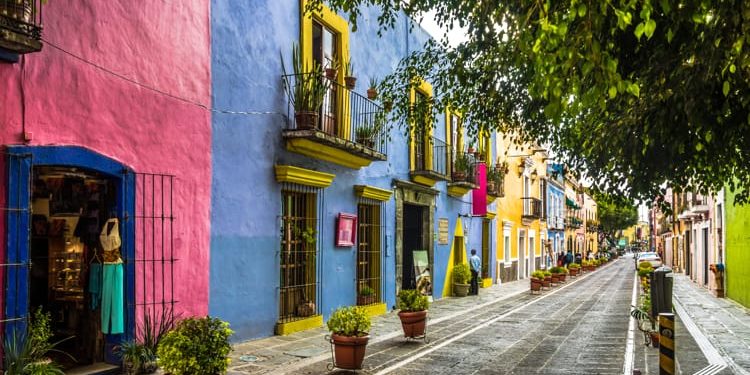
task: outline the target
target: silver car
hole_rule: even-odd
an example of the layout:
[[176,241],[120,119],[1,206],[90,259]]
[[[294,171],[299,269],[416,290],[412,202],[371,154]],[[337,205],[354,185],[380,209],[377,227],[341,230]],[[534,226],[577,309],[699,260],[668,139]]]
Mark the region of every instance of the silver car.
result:
[[636,262],[636,266],[642,262],[646,261],[650,263],[654,269],[662,266],[662,262],[661,258],[657,253],[653,252],[642,252],[637,255]]

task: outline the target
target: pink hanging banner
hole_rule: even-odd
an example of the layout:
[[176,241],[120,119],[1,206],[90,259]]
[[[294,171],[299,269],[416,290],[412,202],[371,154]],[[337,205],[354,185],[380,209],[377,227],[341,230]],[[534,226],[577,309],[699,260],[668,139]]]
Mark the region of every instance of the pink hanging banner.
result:
[[486,178],[486,163],[478,163],[476,166],[476,185],[478,185],[478,188],[472,191],[473,201],[472,214],[476,216],[482,216],[486,215],[487,211]]

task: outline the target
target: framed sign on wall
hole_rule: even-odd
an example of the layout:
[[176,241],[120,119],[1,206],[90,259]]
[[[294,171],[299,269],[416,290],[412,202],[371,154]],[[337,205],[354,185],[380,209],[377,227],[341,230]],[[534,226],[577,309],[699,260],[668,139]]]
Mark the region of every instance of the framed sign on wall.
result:
[[353,214],[339,213],[337,220],[336,237],[336,247],[350,247],[355,245],[356,238],[357,216]]

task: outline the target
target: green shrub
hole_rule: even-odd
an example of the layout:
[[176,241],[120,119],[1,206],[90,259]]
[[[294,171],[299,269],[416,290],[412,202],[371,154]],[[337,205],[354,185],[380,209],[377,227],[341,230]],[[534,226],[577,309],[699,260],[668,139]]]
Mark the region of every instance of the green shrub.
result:
[[26,332],[6,333],[3,363],[4,374],[17,374],[21,375],[36,374],[62,375],[64,373],[60,367],[48,358],[49,352],[53,351],[68,355],[54,348],[61,342],[68,339],[64,339],[53,343],[49,342],[53,335],[51,327],[51,318],[49,312],[44,312],[40,306],[33,313]]
[[368,334],[371,324],[370,318],[363,307],[351,306],[349,307],[343,307],[336,309],[327,322],[328,329],[333,333],[345,336],[365,336]]
[[580,265],[576,263],[572,263],[568,265],[568,268],[571,269],[576,269],[580,268]]
[[641,277],[648,277],[652,272],[653,274],[653,268],[639,268],[638,272],[638,276]]
[[543,271],[545,277],[548,277],[552,275],[552,273],[548,270],[544,270],[546,271]]
[[452,277],[454,283],[459,284],[468,284],[471,279],[471,272],[469,266],[466,264],[462,263],[455,266],[454,265]]
[[427,310],[429,307],[429,301],[426,295],[422,295],[418,290],[404,290],[399,291],[397,298],[397,308],[402,311],[406,312],[410,312]]
[[539,270],[535,271],[531,274],[532,279],[533,278],[540,279],[543,279],[545,275],[543,271]]
[[549,271],[553,274],[567,274],[567,269],[563,267],[555,266],[553,267],[551,267]]
[[360,289],[359,294],[359,295],[364,297],[373,295],[375,294],[375,290],[372,288],[368,286],[364,286]]
[[159,365],[167,372],[177,375],[197,374],[206,375],[220,374],[225,372],[229,363],[227,356],[231,350],[228,339],[233,332],[229,328],[229,324],[217,318],[207,317],[203,318],[191,318],[180,321],[173,330],[169,332],[162,338],[157,351]]
[[641,269],[653,269],[653,267],[650,262],[646,261],[643,261],[639,263],[638,268]]

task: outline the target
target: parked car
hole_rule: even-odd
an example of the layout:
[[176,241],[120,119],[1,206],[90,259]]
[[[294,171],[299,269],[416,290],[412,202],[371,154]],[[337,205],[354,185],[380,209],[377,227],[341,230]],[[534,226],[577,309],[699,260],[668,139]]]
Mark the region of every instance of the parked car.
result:
[[661,258],[657,253],[653,252],[643,252],[638,254],[635,258],[635,268],[638,269],[638,264],[642,262],[647,261],[651,264],[653,268],[656,268],[662,266],[662,262]]

